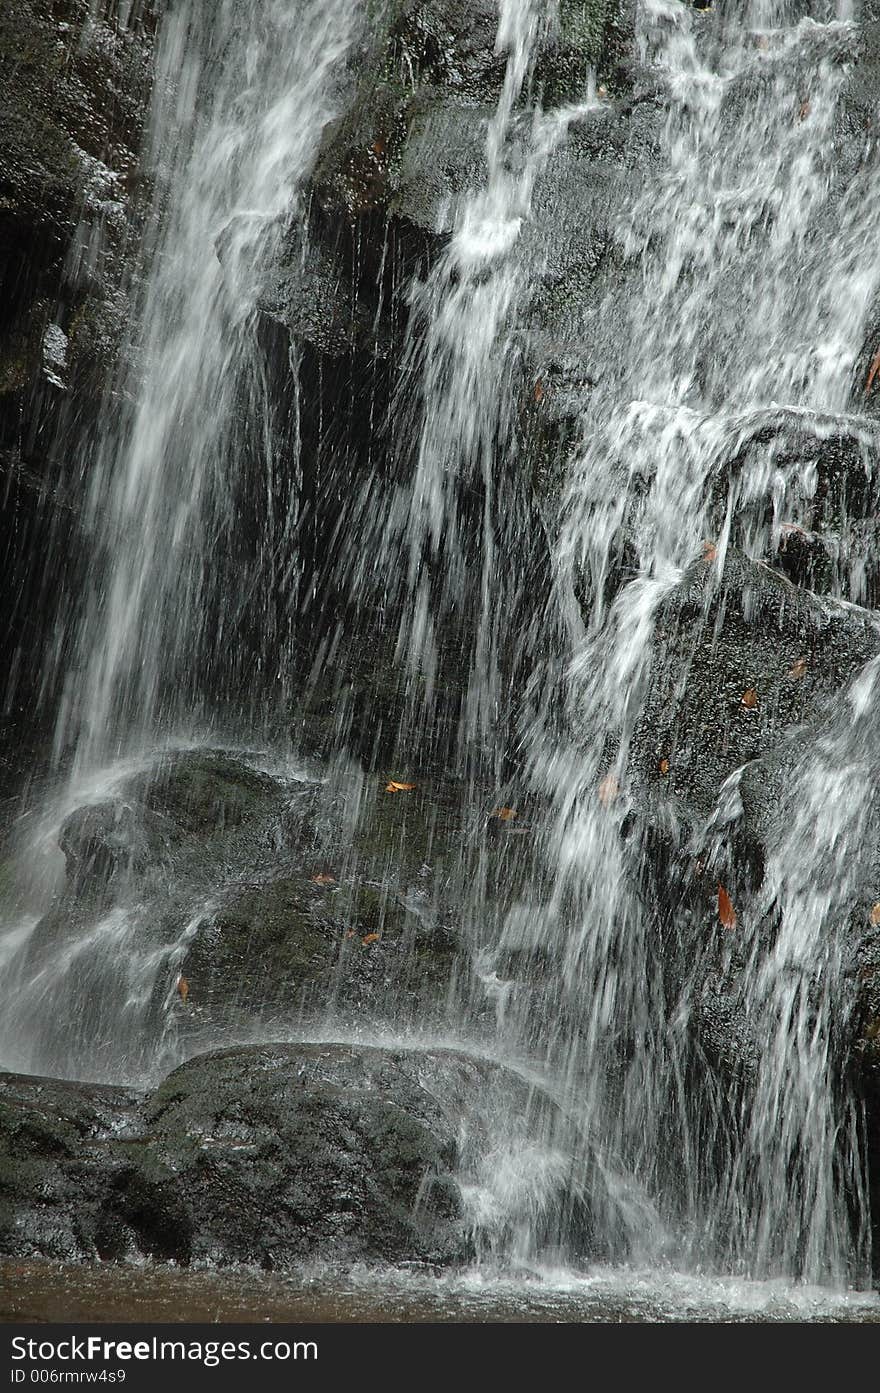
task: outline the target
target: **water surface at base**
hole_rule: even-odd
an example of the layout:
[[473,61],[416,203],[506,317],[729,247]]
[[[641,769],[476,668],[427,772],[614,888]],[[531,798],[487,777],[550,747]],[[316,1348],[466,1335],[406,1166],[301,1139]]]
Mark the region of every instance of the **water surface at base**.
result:
[[880,1297],[864,1292],[841,1293],[783,1282],[702,1278],[667,1272],[607,1268],[584,1274],[551,1274],[544,1277],[494,1278],[475,1272],[438,1277],[399,1270],[362,1270],[342,1274],[312,1273],[272,1275],[249,1268],[187,1272],[168,1267],[103,1264],[74,1265],[36,1260],[0,1263],[0,1320],[7,1322],[81,1322],[98,1320],[127,1322],[476,1323],[692,1323],[880,1323]]

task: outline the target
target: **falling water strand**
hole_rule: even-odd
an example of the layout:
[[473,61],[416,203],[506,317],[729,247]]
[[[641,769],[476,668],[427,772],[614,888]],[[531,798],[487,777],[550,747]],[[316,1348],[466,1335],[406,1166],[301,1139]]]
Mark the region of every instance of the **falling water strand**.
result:
[[[510,622],[516,579],[504,577],[505,533],[513,535],[520,524],[511,459],[515,446],[512,389],[516,361],[514,324],[527,307],[529,280],[516,253],[521,231],[528,219],[535,182],[570,124],[588,108],[575,106],[544,115],[518,110],[535,48],[556,13],[549,0],[500,0],[496,52],[507,56],[503,87],[485,139],[485,186],[468,193],[460,202],[450,242],[425,282],[413,286],[411,314],[398,393],[394,405],[399,448],[413,460],[392,507],[391,531],[401,536],[407,560],[397,657],[419,686],[419,700],[429,699],[441,643],[458,651],[464,699],[458,741],[466,760],[487,755],[490,765],[498,747],[496,733],[503,701],[498,663],[500,627]],[[406,407],[408,396],[417,401],[416,419]]]
[[[258,1],[247,18],[237,0],[223,0],[208,11],[195,0],[185,0],[165,18],[160,35],[147,159],[157,187],[142,259],[139,326],[126,355],[125,377],[111,394],[95,459],[90,461],[87,513],[94,555],[90,596],[75,644],[56,740],[59,750],[72,741],[80,770],[140,736],[152,737],[165,709],[172,721],[191,705],[201,665],[213,671],[215,691],[248,596],[249,576],[230,570],[218,605],[218,558],[232,529],[242,482],[235,473],[251,460],[271,508],[277,449],[257,335],[260,292],[292,219],[303,215],[297,196],[313,164],[322,131],[333,113],[335,85],[359,12],[355,0]],[[291,546],[297,499],[283,499],[280,534]]]

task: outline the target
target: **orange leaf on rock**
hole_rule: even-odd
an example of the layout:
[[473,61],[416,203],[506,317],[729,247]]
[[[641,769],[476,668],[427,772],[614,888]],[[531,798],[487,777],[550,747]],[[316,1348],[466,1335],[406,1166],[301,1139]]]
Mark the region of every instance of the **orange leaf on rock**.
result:
[[517,810],[509,807],[503,807],[494,811],[492,815],[495,818],[503,822],[508,822],[517,817]]
[[795,661],[791,668],[787,672],[787,677],[794,679],[799,679],[805,676],[807,668],[807,661],[806,657],[801,657]]
[[385,786],[385,791],[394,793],[415,790],[416,784],[392,780]]
[[803,100],[799,108],[798,120],[803,121],[810,114],[811,108],[811,104],[809,100]]
[[380,934],[377,932],[373,932],[362,938],[362,943],[365,945],[370,945],[380,940]]
[[723,927],[729,930],[735,929],[737,922],[737,915],[733,904],[725,888],[719,882],[718,891],[718,913],[720,921]]
[[870,921],[873,926],[877,926],[880,925],[880,900],[873,905],[873,906],[870,912]]
[[320,885],[331,884],[335,883],[335,878],[332,874],[326,873],[318,873],[310,878],[313,883]]
[[536,403],[540,403],[544,397],[544,388],[541,379],[538,379],[535,384],[533,396]]
[[749,688],[743,694],[741,698],[741,704],[748,709],[755,709],[758,704],[758,696],[755,688]]
[[661,775],[664,775],[668,773],[670,767],[668,758],[662,757],[658,763],[658,770]]
[[187,978],[184,976],[180,976],[176,985],[177,991],[184,1005],[187,1001],[189,992],[189,984]]
[[710,563],[716,559],[717,553],[717,545],[712,541],[707,540],[702,543],[702,557],[705,562]]
[[875,380],[880,372],[880,350],[877,351],[870,365],[865,387],[863,396],[867,397],[870,393]]

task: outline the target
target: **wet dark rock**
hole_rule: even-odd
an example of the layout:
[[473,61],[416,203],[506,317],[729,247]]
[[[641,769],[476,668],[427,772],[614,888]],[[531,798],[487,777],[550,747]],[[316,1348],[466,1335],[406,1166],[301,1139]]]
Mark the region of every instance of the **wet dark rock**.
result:
[[[169,1031],[191,1052],[234,1034],[247,1037],[338,1010],[364,1027],[390,1028],[441,1023],[468,979],[461,937],[457,871],[468,850],[455,790],[415,790],[404,798],[384,794],[385,780],[365,777],[356,767],[337,771],[329,782],[270,776],[226,751],[201,749],[164,756],[152,767],[127,779],[113,798],[77,810],[63,825],[59,843],[66,859],[67,885],[29,936],[17,968],[31,982],[51,968],[55,985],[34,1028],[44,1054],[73,1072],[99,1066],[97,1077],[114,1079],[112,1041],[106,1036],[115,1001],[134,987],[125,955],[145,953],[141,1032],[120,1057],[129,1069]],[[186,997],[174,990],[181,976],[188,984]]]
[[[663,968],[671,1001],[688,1002],[687,1019],[699,1060],[736,1088],[752,1086],[770,1027],[753,992],[754,963],[771,953],[779,928],[779,908],[773,903],[771,859],[780,855],[795,876],[807,848],[786,843],[807,801],[803,780],[820,778],[846,748],[853,779],[852,807],[880,774],[869,731],[860,736],[854,723],[850,687],[880,650],[880,631],[876,614],[796,587],[779,572],[730,550],[719,578],[715,560],[695,563],[658,611],[648,692],[632,746],[634,841],[644,849],[644,901],[654,908],[663,942]],[[873,1057],[866,1035],[875,1008],[869,991],[877,938],[870,922],[871,907],[880,895],[880,810],[869,802],[858,816],[859,855],[844,869],[823,863],[817,841],[813,877],[829,876],[830,934],[839,936],[842,970],[853,989],[834,1017],[829,1048],[835,1059],[859,1061]],[[736,929],[726,930],[719,919],[718,886],[722,883],[739,914]]]
[[463,963],[451,874],[462,851],[463,834],[455,805],[445,806],[441,796],[416,791],[404,797],[383,794],[384,783],[353,770],[330,785],[303,789],[284,820],[277,849],[261,874],[233,879],[198,926],[179,968],[190,984],[189,1008],[178,1010],[181,1029],[200,1038],[204,1031],[222,1025],[245,1029],[254,1022],[318,1016],[334,1007],[362,1023],[396,1025],[441,1019]]
[[[323,1259],[442,1262],[463,1258],[467,1251],[459,1194],[451,1173],[457,1154],[456,1121],[419,1080],[418,1060],[399,1052],[330,1045],[290,1045],[228,1050],[192,1061],[173,1073],[149,1100],[143,1117],[152,1155],[173,1173],[190,1217],[188,1257],[220,1262],[245,1261],[276,1269],[319,1253]],[[141,1176],[143,1164],[133,1152],[130,1186]]]
[[238,1048],[202,1057],[176,1070],[140,1108],[138,1095],[122,1090],[9,1075],[0,1076],[0,1250],[9,1255],[78,1258],[151,1256],[182,1261],[251,1262],[280,1269],[306,1257],[447,1263],[465,1258],[470,1250],[454,1168],[459,1157],[459,1110],[479,1077],[502,1071],[453,1054],[383,1050],[330,1044]]
[[159,761],[158,768],[128,785],[132,792],[140,788],[146,806],[174,823],[183,832],[190,834],[212,834],[241,826],[250,819],[278,807],[279,783],[269,775],[254,769],[235,756],[212,750],[184,751]]
[[696,562],[657,612],[649,689],[633,745],[633,767],[649,798],[671,804],[685,825],[695,826],[712,811],[724,780],[738,767],[765,754],[788,733],[801,726],[820,727],[832,717],[848,682],[880,649],[880,629],[873,613],[796,588],[781,572],[729,550],[719,579],[714,560]]
[[[331,356],[368,347],[371,336],[385,353],[397,330],[399,284],[392,279],[379,302],[374,268],[417,253],[433,259],[453,225],[454,201],[484,181],[486,133],[503,86],[506,58],[495,50],[499,14],[494,0],[465,4],[457,0],[394,0],[378,7],[350,60],[349,84],[340,115],[327,127],[312,179],[315,198],[306,245],[305,286],[281,265],[270,279],[263,307],[296,334]],[[592,0],[587,4],[564,4],[538,44],[526,89],[550,107],[582,97],[590,69],[598,66],[600,79],[613,72],[612,87],[628,90],[629,80],[621,61],[631,42],[631,15],[617,0]],[[287,257],[296,269],[299,229],[290,236]]]
[[133,877],[146,875],[152,868],[174,866],[179,874],[192,860],[200,860],[214,841],[239,831],[246,837],[249,823],[260,820],[263,824],[279,817],[283,794],[277,781],[222,751],[195,750],[163,757],[150,769],[127,780],[116,797],[75,810],[62,826],[58,843],[65,856],[69,891],[77,898],[92,889],[102,894],[112,882],[123,891]]
[[132,1119],[140,1097],[129,1090],[0,1073],[0,1252],[17,1257],[43,1256],[68,1260],[93,1258],[102,1252],[99,1235],[104,1226],[104,1211],[113,1168],[110,1153],[111,1139]]
[[[797,584],[813,590],[837,595],[858,604],[872,603],[877,592],[878,574],[870,543],[878,503],[875,461],[879,445],[876,427],[863,414],[841,415],[788,411],[777,408],[754,413],[732,428],[729,448],[719,460],[713,513],[717,531],[721,528],[732,494],[737,500],[733,537],[736,545],[747,546],[752,555],[761,554]],[[766,479],[774,479],[772,502],[768,495]]]
[[74,811],[61,827],[59,844],[66,861],[66,884],[27,939],[18,967],[30,982],[48,970],[55,987],[30,1025],[53,1066],[74,1073],[95,1068],[101,1078],[113,1078],[114,1053],[108,1024],[133,986],[130,962],[134,934],[141,949],[157,953],[163,968],[145,964],[143,1015],[140,1023],[141,1039],[132,1042],[136,1056],[150,1052],[164,1028],[168,998],[177,976],[178,944],[191,928],[194,915],[223,893],[223,886],[256,875],[268,875],[277,855],[285,811],[289,819],[296,792],[226,752],[201,749],[162,757],[150,768],[123,781],[113,796]]
[[[59,374],[76,376],[96,354],[100,358],[118,330],[120,281],[127,229],[126,210],[150,85],[151,38],[159,5],[152,1],[134,6],[128,27],[98,16],[88,0],[7,0],[0,21],[0,273],[6,291],[0,337],[0,393],[20,390],[40,374],[63,387]],[[79,223],[101,229],[104,244],[96,265],[84,256],[65,269],[64,256]]]
[[[0,1074],[0,1253],[22,1257],[136,1259],[145,1256],[181,1263],[249,1263],[280,1271],[319,1255],[323,1261],[453,1264],[471,1259],[475,1242],[502,1259],[526,1222],[539,1243],[557,1253],[561,1242],[578,1258],[596,1254],[597,1233],[608,1233],[616,1202],[607,1170],[597,1169],[583,1140],[548,1095],[499,1064],[451,1050],[306,1043],[241,1046],[200,1056],[179,1067],[148,1095],[110,1088]],[[525,1168],[520,1196],[515,1191],[521,1148],[546,1147],[547,1181],[533,1186]],[[508,1179],[496,1176],[501,1143],[512,1171]]]
[[299,875],[285,876],[248,887],[233,887],[217,910],[204,917],[179,966],[190,985],[190,1019],[183,1013],[180,1028],[200,1032],[208,1025],[251,1029],[272,1019],[321,1015],[333,1005],[360,1020],[426,1020],[440,1014],[454,974],[458,942],[451,930],[427,928],[392,889],[350,878],[344,885],[317,885],[301,871]]
[[68,885],[74,896],[104,889],[113,879],[147,867],[161,860],[177,830],[172,823],[143,809],[137,809],[130,804],[109,801],[79,809],[68,818],[61,830],[59,845],[65,857]]

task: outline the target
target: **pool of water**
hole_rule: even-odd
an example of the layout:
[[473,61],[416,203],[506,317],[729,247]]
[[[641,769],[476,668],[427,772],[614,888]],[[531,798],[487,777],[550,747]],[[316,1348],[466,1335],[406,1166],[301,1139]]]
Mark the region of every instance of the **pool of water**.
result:
[[407,1322],[638,1323],[696,1322],[751,1323],[759,1322],[880,1323],[880,1294],[836,1291],[784,1282],[694,1276],[672,1272],[601,1268],[579,1275],[551,1272],[514,1277],[490,1276],[476,1271],[439,1276],[420,1271],[362,1269],[343,1273],[317,1270],[281,1275],[245,1268],[195,1271],[155,1265],[69,1264],[39,1260],[0,1263],[0,1320],[7,1322],[148,1322],[391,1323]]

